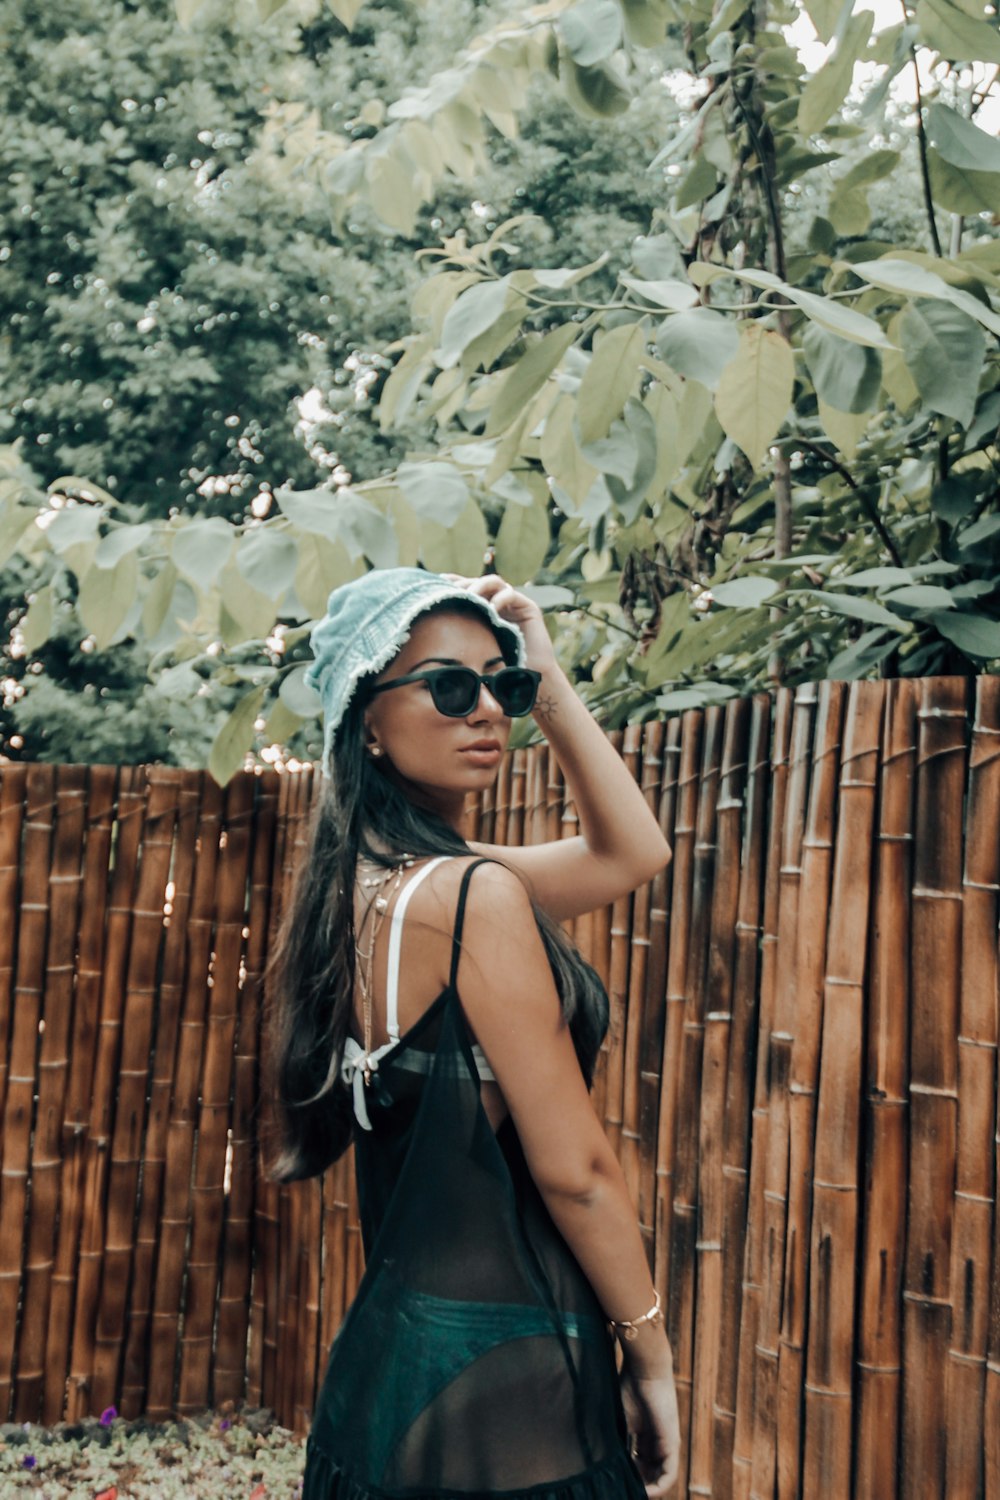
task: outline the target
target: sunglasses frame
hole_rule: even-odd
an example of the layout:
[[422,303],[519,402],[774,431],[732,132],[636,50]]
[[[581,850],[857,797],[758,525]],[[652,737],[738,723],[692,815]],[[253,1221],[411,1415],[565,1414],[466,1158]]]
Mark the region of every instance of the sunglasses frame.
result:
[[[531,712],[535,704],[542,674],[534,669],[508,664],[492,673],[477,673],[470,667],[458,664],[451,666],[444,665],[405,675],[371,689],[372,696],[405,685],[417,682],[426,682],[429,686],[436,711],[449,718],[466,718],[477,708],[483,684],[485,684],[506,717],[525,717]],[[469,707],[461,712],[450,712],[439,705],[435,691],[435,683],[443,674],[456,672],[468,674],[477,679],[476,693]],[[495,681],[509,671],[528,675],[533,680],[534,692],[528,707],[518,713],[510,713],[503,705],[496,691]]]

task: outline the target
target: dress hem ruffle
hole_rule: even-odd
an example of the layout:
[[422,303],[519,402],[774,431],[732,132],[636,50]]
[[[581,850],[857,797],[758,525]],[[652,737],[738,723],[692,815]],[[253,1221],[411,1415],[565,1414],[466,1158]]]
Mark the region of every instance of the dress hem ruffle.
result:
[[334,1461],[314,1440],[310,1439],[302,1500],[645,1500],[645,1487],[631,1459],[623,1448],[601,1463],[574,1476],[517,1489],[463,1490],[418,1487],[387,1490],[356,1478]]

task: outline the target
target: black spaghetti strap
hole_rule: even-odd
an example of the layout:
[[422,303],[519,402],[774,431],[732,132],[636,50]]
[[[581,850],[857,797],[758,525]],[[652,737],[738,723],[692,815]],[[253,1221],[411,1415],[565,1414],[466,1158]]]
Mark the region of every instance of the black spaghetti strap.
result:
[[494,862],[482,856],[467,866],[462,878],[459,891],[453,934],[453,942],[451,968],[449,978],[449,988],[454,989],[457,981],[458,968],[461,955],[461,942],[468,891],[471,876],[478,867],[484,864]]

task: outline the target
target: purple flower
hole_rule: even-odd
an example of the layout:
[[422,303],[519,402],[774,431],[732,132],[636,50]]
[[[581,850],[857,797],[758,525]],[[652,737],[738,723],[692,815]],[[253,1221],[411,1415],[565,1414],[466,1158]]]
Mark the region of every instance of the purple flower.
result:
[[222,1419],[219,1425],[221,1433],[230,1430],[232,1423],[230,1418],[227,1417]]
[[22,1460],[22,1467],[27,1470],[33,1470],[37,1464],[36,1455],[28,1453]]
[[99,1420],[100,1424],[105,1427],[109,1427],[118,1415],[117,1410],[114,1406],[110,1406],[101,1413]]

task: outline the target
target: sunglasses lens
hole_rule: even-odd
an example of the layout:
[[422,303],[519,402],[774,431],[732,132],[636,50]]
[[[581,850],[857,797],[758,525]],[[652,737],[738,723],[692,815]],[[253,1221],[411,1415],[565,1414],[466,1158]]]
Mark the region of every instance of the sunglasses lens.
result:
[[480,686],[479,678],[471,669],[458,667],[438,670],[429,680],[434,703],[437,710],[447,716],[462,717],[472,712],[478,699]]
[[528,714],[534,705],[537,692],[537,680],[531,672],[517,668],[502,669],[495,676],[493,682],[493,691],[498,703],[505,714],[512,717],[519,717]]

